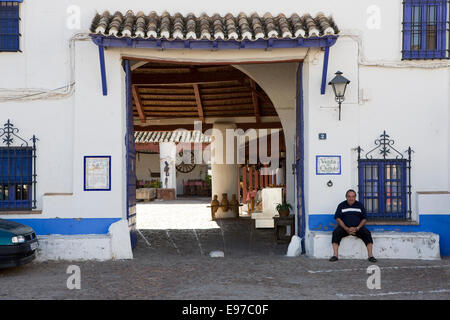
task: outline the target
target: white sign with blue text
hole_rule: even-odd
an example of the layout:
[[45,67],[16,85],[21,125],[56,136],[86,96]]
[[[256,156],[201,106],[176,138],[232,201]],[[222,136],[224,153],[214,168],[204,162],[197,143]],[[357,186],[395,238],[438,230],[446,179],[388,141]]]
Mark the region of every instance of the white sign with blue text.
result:
[[316,174],[319,175],[340,175],[341,173],[341,156],[329,155],[320,155],[316,156]]

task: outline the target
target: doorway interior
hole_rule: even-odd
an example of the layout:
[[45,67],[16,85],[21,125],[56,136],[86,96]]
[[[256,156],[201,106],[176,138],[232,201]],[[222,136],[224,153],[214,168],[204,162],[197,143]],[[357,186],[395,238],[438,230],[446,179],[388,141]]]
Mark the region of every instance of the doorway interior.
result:
[[[262,190],[280,189],[282,202],[286,193],[286,147],[282,125],[274,105],[262,88],[250,77],[230,64],[198,64],[129,60],[128,84],[129,88],[129,127],[133,132],[133,141],[129,140],[129,149],[136,153],[130,160],[129,168],[134,168],[134,180],[136,211],[133,229],[147,242],[149,237],[167,245],[160,252],[172,251],[180,255],[182,246],[200,248],[199,252],[206,255],[208,245],[211,249],[244,248],[257,250],[275,244],[273,228],[256,229],[251,213],[262,212]],[[249,136],[242,145],[245,160],[234,167],[228,174],[234,175],[235,193],[238,206],[234,216],[215,217],[210,207],[214,195],[220,196],[214,190],[213,181],[221,185],[221,179],[229,180],[220,170],[211,165],[212,130],[216,123],[226,123],[244,131],[255,129],[258,137],[266,133],[270,155],[272,133],[277,132],[279,165],[275,170],[258,159],[260,144],[256,141],[256,150],[249,147],[253,140]],[[184,240],[177,244],[178,237],[185,238],[187,233],[194,242],[188,246]],[[258,160],[253,164],[250,160],[256,155]]]

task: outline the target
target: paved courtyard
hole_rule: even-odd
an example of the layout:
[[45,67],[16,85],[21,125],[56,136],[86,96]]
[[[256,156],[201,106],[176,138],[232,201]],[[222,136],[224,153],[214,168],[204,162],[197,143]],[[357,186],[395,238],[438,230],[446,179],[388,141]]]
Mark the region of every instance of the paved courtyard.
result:
[[[273,229],[254,229],[252,219],[246,218],[211,221],[207,199],[182,199],[177,201],[142,203],[138,204],[138,226],[140,230],[133,260],[99,262],[95,261],[73,262],[35,262],[19,268],[0,270],[0,299],[181,299],[185,300],[210,299],[236,300],[261,299],[432,299],[450,299],[450,259],[446,258],[438,261],[398,260],[380,260],[376,265],[380,267],[380,289],[368,289],[367,284],[368,275],[367,268],[372,264],[365,260],[342,260],[332,263],[326,260],[310,259],[304,256],[294,258],[285,256],[287,244],[275,244]],[[71,265],[79,265],[81,273],[81,290],[68,290],[66,269]],[[212,258],[208,255],[212,251],[224,251],[224,258]]]

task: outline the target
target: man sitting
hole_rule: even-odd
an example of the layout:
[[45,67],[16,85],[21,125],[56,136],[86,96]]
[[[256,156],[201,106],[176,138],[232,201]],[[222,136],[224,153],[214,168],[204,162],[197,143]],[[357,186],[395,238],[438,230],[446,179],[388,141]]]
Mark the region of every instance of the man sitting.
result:
[[371,262],[377,262],[377,259],[374,258],[372,254],[373,240],[370,231],[364,226],[367,221],[366,211],[362,203],[356,201],[356,192],[351,189],[346,192],[346,200],[339,204],[334,217],[338,224],[332,235],[332,243],[334,255],[328,261],[338,261],[338,250],[341,239],[349,235],[353,235],[363,240],[367,248],[369,260]]

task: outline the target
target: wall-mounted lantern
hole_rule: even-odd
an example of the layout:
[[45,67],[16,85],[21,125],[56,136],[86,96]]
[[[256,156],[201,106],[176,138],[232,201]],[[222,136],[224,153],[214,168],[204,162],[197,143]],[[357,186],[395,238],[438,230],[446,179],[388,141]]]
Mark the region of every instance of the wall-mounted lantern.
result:
[[339,105],[339,120],[341,120],[341,105],[342,103],[345,99],[345,93],[347,85],[351,82],[349,80],[342,76],[343,72],[338,71],[334,74],[336,75],[328,84],[332,86],[335,96],[336,103],[337,101]]

